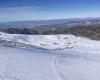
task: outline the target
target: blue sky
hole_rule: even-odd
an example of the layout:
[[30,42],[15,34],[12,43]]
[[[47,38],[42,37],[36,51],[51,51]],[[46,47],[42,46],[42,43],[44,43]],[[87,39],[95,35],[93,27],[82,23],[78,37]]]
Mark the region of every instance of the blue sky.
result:
[[0,22],[11,21],[15,21],[32,20],[40,20],[55,19],[72,18],[77,18],[94,17],[100,17],[100,0],[0,0]]

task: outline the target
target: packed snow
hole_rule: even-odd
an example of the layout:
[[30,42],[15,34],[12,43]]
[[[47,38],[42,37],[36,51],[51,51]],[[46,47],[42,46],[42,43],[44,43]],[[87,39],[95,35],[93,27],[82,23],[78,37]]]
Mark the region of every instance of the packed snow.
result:
[[[86,38],[78,37],[71,35],[30,35],[24,35],[12,34],[0,33],[0,39],[3,40],[12,41],[16,41],[22,43],[31,44],[45,49],[35,49],[37,48],[29,49],[14,48],[10,47],[0,46],[0,80],[100,80],[100,42],[98,41],[94,41]],[[45,50],[46,49],[48,50]],[[56,49],[58,50],[55,50]]]

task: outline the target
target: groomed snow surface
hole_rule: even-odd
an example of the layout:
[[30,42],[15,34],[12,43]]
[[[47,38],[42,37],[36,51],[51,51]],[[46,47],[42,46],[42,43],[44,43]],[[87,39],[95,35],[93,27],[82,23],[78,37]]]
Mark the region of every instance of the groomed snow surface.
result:
[[[19,41],[23,40],[22,43],[25,39],[25,43],[30,43],[31,41],[31,44],[36,45],[43,48],[45,49],[49,49],[50,50],[34,49],[21,49],[8,47],[0,46],[0,80],[100,80],[100,45],[99,47],[100,42],[96,41],[94,41],[84,38],[77,37],[72,35],[47,35],[43,36],[41,35],[37,36],[31,35],[32,36],[24,35],[26,36],[16,35],[4,34],[9,36],[5,36],[1,35],[2,40],[3,39],[12,40],[16,39],[15,40]],[[40,46],[40,42],[42,45],[46,45],[45,47],[41,46]],[[56,49],[59,48],[62,50],[53,50]],[[65,45],[63,44],[68,43]],[[29,38],[26,38],[27,36]],[[58,46],[56,45],[59,44]],[[23,38],[24,36],[25,38]],[[16,37],[17,36],[19,37]]]

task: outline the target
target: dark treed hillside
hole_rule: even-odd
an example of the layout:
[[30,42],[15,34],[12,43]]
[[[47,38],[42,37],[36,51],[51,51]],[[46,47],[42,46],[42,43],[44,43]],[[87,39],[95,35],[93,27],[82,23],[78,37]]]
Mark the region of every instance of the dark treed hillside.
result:
[[18,28],[12,28],[0,29],[2,31],[12,34],[32,34],[30,35],[34,34],[37,35],[41,34],[45,35],[49,34],[47,35],[54,34],[72,34],[78,36],[86,37],[94,40],[100,40],[100,25],[98,24],[99,25],[96,24],[94,25],[78,25],[73,27],[69,27],[66,25],[63,26],[59,25],[60,26],[55,25],[55,27],[46,26],[46,24],[43,28],[43,25],[38,27],[30,28],[20,28],[22,29]]

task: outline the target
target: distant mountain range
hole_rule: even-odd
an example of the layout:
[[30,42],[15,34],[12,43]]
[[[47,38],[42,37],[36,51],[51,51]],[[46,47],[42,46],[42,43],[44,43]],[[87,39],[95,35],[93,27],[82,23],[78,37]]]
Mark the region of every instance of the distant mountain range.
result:
[[72,34],[76,36],[80,36],[89,38],[95,40],[100,40],[100,18],[83,18],[77,19],[79,18],[76,18],[72,19],[65,19],[49,20],[33,21],[22,21],[12,22],[8,22],[0,23],[0,31],[3,32],[9,33],[12,34],[23,34],[38,35],[44,35],[59,34]]
[[52,25],[65,25],[69,26],[82,25],[89,25],[96,24],[100,24],[100,18],[74,18],[72,19],[60,19],[50,20],[46,20],[32,21],[23,21],[9,22],[0,22],[0,28],[30,28],[40,26],[44,27],[42,26],[47,25],[45,26],[50,25],[52,26],[50,27],[55,27]]

